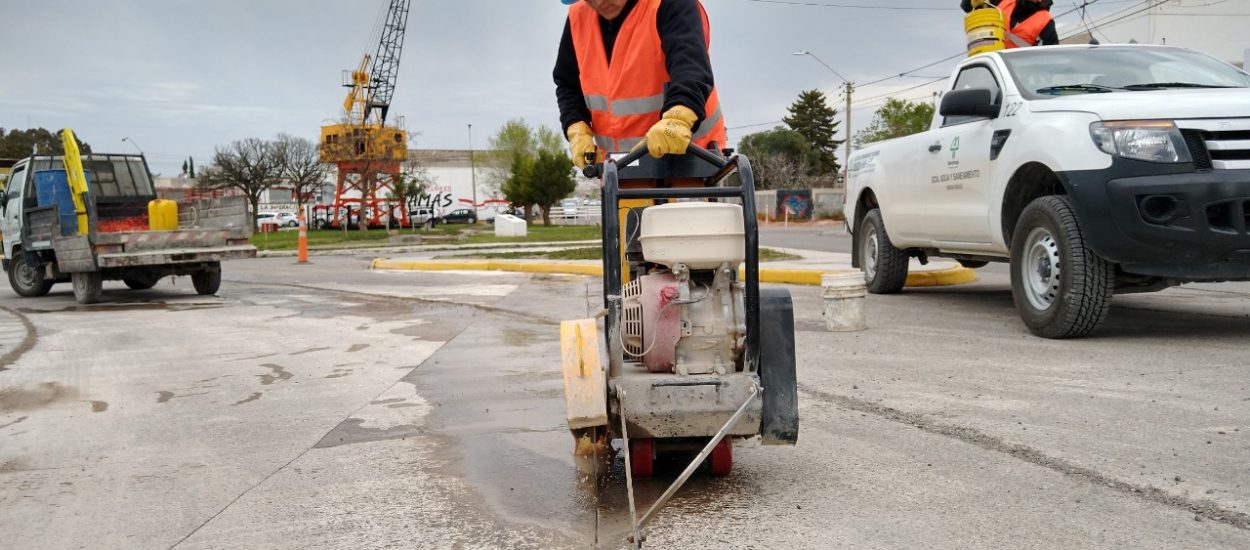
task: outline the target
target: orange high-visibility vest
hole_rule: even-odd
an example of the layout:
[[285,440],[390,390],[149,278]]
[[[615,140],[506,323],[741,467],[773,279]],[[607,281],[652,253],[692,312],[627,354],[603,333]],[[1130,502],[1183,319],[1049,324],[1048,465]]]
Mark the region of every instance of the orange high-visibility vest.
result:
[[[664,89],[670,78],[665,64],[661,38],[657,29],[657,15],[662,0],[640,0],[622,24],[616,39],[611,64],[606,54],[598,14],[592,7],[581,1],[569,8],[569,25],[580,73],[580,81],[590,115],[597,147],[610,152],[628,151],[639,143],[654,124],[660,120],[664,103]],[[724,147],[726,141],[726,130],[717,92],[714,87],[705,105],[705,117],[691,140],[704,148],[714,142]],[[705,38],[710,45],[710,25],[700,2]]]
[[[1030,47],[1037,44],[1041,33],[1053,18],[1048,10],[1039,10],[1016,26],[1007,31],[1004,36],[1005,47],[1009,49],[1019,47]],[[1011,19],[1017,0],[1004,0],[997,5],[1003,15],[1005,24],[1011,26]]]

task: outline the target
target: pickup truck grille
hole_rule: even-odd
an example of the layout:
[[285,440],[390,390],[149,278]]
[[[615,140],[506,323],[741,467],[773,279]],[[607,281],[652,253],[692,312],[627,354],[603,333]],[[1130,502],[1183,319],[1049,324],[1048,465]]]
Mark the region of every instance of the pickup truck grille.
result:
[[1198,170],[1250,169],[1250,118],[1237,118],[1235,119],[1207,119],[1179,120],[1175,122],[1180,129]]

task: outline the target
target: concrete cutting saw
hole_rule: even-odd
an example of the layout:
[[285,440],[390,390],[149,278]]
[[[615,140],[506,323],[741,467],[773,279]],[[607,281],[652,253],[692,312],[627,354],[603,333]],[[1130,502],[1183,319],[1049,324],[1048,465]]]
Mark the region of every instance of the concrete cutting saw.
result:
[[[574,453],[580,470],[598,478],[619,449],[624,456],[634,547],[641,547],[643,526],[704,462],[713,476],[729,476],[733,466],[733,439],[760,437],[763,444],[794,445],[798,437],[798,415],[792,302],[788,290],[759,287],[759,252],[753,176],[748,158],[740,155],[723,156],[692,144],[686,155],[652,159],[643,147],[586,167],[585,176],[601,180],[604,311],[595,317],[561,323],[561,345],[568,426],[575,439]],[[634,504],[633,478],[653,476],[657,454],[698,452],[688,466],[639,520]]]

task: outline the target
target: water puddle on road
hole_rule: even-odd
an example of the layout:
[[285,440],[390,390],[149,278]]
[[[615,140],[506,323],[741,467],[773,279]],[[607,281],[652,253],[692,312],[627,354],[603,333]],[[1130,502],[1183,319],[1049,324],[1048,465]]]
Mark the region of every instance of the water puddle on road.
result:
[[77,400],[79,396],[79,392],[77,388],[70,386],[64,386],[56,382],[46,382],[32,388],[18,387],[0,388],[0,413],[41,409],[61,402]]

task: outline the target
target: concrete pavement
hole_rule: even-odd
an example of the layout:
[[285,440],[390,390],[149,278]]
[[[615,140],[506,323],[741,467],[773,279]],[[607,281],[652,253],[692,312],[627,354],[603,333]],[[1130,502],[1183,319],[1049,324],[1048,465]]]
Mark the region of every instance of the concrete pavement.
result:
[[[37,340],[0,375],[0,530],[15,548],[588,548],[597,516],[605,548],[621,548],[627,524],[619,458],[597,505],[577,482],[563,420],[556,320],[587,315],[601,300],[594,277],[494,272],[370,271],[364,257],[315,257],[311,266],[278,257],[229,263],[220,297],[196,297],[185,280],[140,292],[107,283],[104,305],[76,306],[66,286],[41,299],[20,299],[1,289],[3,304],[30,321]],[[1014,314],[1005,275],[984,272],[979,283],[868,297],[869,331],[835,334],[824,332],[819,287],[788,286],[796,301],[801,419],[799,446],[783,449],[739,441],[731,478],[695,477],[651,526],[649,548],[1247,548],[1250,478],[1243,464],[1250,453],[1250,289],[1236,285],[1205,285],[1117,298],[1107,327],[1086,340],[1054,342],[1030,337]],[[682,464],[662,460],[659,478],[638,483],[639,502],[652,502]]]

